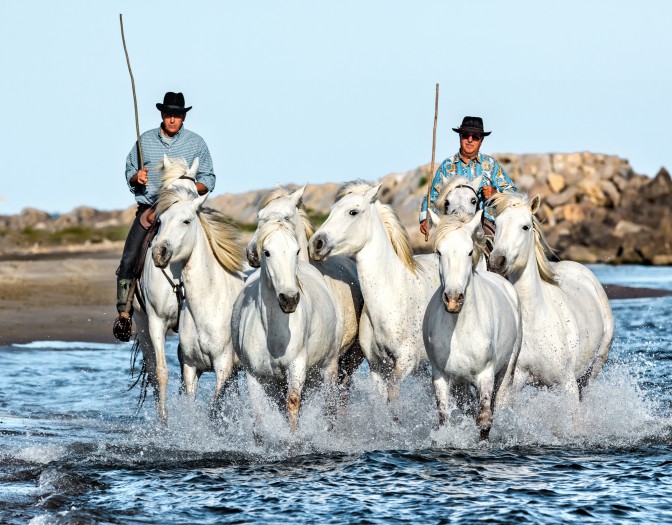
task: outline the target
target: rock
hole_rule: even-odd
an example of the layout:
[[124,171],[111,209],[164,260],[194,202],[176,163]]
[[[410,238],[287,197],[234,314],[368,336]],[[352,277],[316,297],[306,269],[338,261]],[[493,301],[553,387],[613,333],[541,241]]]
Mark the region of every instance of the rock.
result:
[[613,231],[613,235],[617,237],[625,237],[626,235],[637,234],[644,231],[652,231],[648,227],[625,220],[620,220],[616,225]]
[[576,201],[576,196],[578,191],[575,186],[571,186],[561,193],[549,195],[545,198],[545,202],[550,206],[554,208],[567,204],[572,203]]
[[565,180],[563,176],[555,173],[550,173],[547,178],[547,182],[552,193],[556,194],[562,191],[566,186]]
[[578,245],[571,245],[565,253],[563,258],[574,261],[588,264],[597,263],[600,259],[593,249],[586,246]]

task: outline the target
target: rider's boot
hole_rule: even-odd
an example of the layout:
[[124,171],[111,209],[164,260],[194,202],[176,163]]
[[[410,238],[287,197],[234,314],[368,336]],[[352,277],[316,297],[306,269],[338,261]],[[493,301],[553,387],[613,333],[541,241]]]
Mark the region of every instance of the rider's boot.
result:
[[130,312],[126,312],[126,305],[128,301],[130,291],[133,280],[131,279],[117,278],[117,310],[119,314],[114,323],[113,330],[114,336],[119,340],[125,342],[129,341],[132,331],[132,325],[131,321],[132,311],[132,307]]

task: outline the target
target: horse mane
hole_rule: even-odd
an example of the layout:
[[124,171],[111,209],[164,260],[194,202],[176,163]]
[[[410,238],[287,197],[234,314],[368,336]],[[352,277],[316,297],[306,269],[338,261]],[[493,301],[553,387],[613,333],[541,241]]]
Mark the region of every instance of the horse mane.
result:
[[170,159],[170,166],[166,169],[163,158],[156,164],[156,170],[162,173],[161,179],[162,181],[161,190],[166,189],[183,176],[187,174],[189,170],[189,166],[185,158],[179,157],[178,158]]
[[[552,252],[552,248],[548,244],[541,228],[541,224],[535,215],[532,213],[532,219],[535,242],[535,256],[539,272],[542,279],[546,282],[558,286],[557,275],[546,255],[546,251]],[[491,204],[495,209],[497,216],[509,207],[525,207],[529,209],[529,204],[530,200],[529,196],[516,193],[497,193],[490,200]]]
[[[259,210],[260,210],[267,206],[272,201],[282,198],[289,198],[292,192],[291,191],[280,186],[277,186],[264,196],[259,205]],[[308,215],[307,210],[302,200],[301,200],[297,207],[304,226],[305,232],[308,239],[314,234],[315,229]]]
[[[240,242],[240,236],[231,219],[220,212],[211,208],[202,207],[196,212],[210,246],[216,259],[222,268],[231,273],[236,273],[242,271],[244,254]],[[157,219],[176,202],[192,202],[196,193],[191,189],[180,186],[176,186],[169,189],[161,189],[156,207],[156,213]]]
[[[451,215],[443,216],[431,238],[431,242],[434,250],[436,250],[438,245],[445,237],[450,232],[460,229],[470,222],[474,218],[466,214]],[[481,257],[484,253],[486,245],[485,235],[480,224],[472,233],[472,239],[474,246],[472,257],[472,268],[476,267]]]
[[[384,225],[388,237],[396,254],[404,265],[414,274],[418,273],[420,266],[413,256],[409,235],[393,208],[389,205],[376,200],[375,206]],[[337,193],[336,202],[349,194],[363,195],[374,187],[361,179],[344,184]]]
[[240,242],[240,235],[237,228],[234,225],[232,219],[217,210],[211,208],[201,207],[198,213],[199,218],[214,255],[220,266],[230,273],[236,273],[243,270],[243,264],[244,254]]
[[449,194],[457,187],[463,185],[469,185],[470,180],[468,178],[460,176],[455,176],[453,177],[449,177],[448,180],[440,192],[435,202],[445,202]]
[[263,245],[267,237],[279,230],[283,230],[298,242],[294,229],[284,220],[278,218],[274,218],[265,222],[259,226],[257,238],[257,252],[261,253]]

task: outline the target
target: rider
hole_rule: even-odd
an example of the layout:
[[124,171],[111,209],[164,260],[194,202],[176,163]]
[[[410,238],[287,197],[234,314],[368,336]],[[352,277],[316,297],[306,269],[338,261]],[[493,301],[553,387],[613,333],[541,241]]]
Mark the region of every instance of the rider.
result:
[[154,219],[153,206],[158,199],[161,182],[161,175],[156,168],[165,155],[174,158],[183,157],[190,166],[196,158],[200,159],[195,183],[198,193],[202,195],[213,190],[215,186],[215,176],[209,151],[205,142],[199,135],[184,128],[183,124],[186,118],[186,114],[192,107],[185,107],[185,100],[182,93],[166,92],[162,103],[157,103],[156,107],[161,113],[162,122],[159,128],[153,129],[142,134],[140,142],[144,164],[139,163],[139,150],[137,141],[126,158],[126,181],[138,204],[135,218],[127,237],[117,274],[117,309],[120,314],[124,313],[134,273],[134,269],[146,233]]
[[[444,160],[437,170],[433,180],[430,195],[432,210],[438,214],[435,202],[448,177],[463,176],[471,180],[482,175],[483,177],[478,193],[479,201],[479,208],[484,209],[483,225],[486,235],[490,236],[494,235],[494,211],[489,207],[484,207],[484,203],[497,192],[503,192],[510,193],[517,192],[516,186],[498,162],[493,158],[479,151],[485,136],[490,135],[491,131],[485,132],[482,117],[465,116],[460,127],[451,129],[460,135],[460,148],[458,153]],[[427,217],[427,195],[422,202],[420,216],[420,229],[423,234],[427,233],[431,223],[431,218]]]

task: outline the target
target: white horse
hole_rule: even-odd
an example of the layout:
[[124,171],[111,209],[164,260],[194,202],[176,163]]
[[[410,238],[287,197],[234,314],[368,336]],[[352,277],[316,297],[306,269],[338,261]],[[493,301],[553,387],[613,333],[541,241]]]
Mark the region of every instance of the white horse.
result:
[[257,247],[258,234],[262,225],[271,220],[283,220],[292,226],[300,247],[299,261],[310,262],[324,277],[337,308],[338,320],[343,326],[343,336],[340,347],[339,376],[345,398],[352,374],[364,359],[358,342],[359,321],[363,305],[363,300],[356,269],[355,262],[345,257],[333,257],[323,261],[311,261],[308,252],[308,240],[315,231],[302,202],[305,186],[292,192],[281,187],[276,187],[262,199],[257,215],[258,225],[257,229],[247,246],[247,256],[249,265],[257,269],[260,265]]
[[[337,311],[327,286],[321,274],[309,264],[299,260],[300,248],[292,227],[282,220],[271,220],[261,225],[257,238],[257,249],[261,256],[261,267],[256,278],[248,279],[236,302],[231,323],[235,350],[245,371],[249,390],[257,421],[261,415],[261,403],[264,392],[277,400],[284,398],[291,430],[296,431],[302,393],[305,384],[320,376],[328,389],[330,402],[334,400],[338,377],[338,362],[342,327],[337,320]],[[329,403],[331,414],[335,409],[335,404]]]
[[433,384],[439,413],[439,424],[444,425],[455,386],[465,385],[476,389],[478,401],[477,422],[482,439],[487,439],[492,422],[492,410],[507,401],[521,345],[522,330],[520,304],[514,287],[500,275],[475,270],[483,252],[485,239],[480,225],[482,210],[471,218],[467,215],[449,215],[440,219],[434,213],[432,219],[438,225],[431,242],[439,258],[441,285],[434,294],[428,306],[423,325],[424,342],[432,367]]
[[[136,321],[136,336],[134,344],[133,357],[134,363],[138,353],[142,352],[142,366],[138,379],[141,383],[140,405],[144,399],[148,386],[152,385],[158,415],[163,422],[167,421],[166,398],[168,375],[168,368],[165,353],[165,337],[169,328],[177,329],[178,315],[181,305],[179,293],[182,265],[177,263],[168,265],[165,269],[158,269],[152,262],[151,246],[145,254],[142,273],[136,287],[137,295],[134,299],[134,317]],[[199,164],[197,157],[190,168],[184,159],[170,159],[165,155],[163,161],[157,168],[162,172],[162,192],[179,187],[190,193],[192,199],[199,197],[194,183]]]
[[214,371],[217,376],[212,407],[217,408],[224,387],[233,372],[235,359],[231,338],[230,323],[233,305],[243,285],[243,251],[239,241],[239,234],[228,218],[216,211],[201,206],[209,194],[194,198],[191,192],[182,188],[161,192],[157,207],[157,216],[160,226],[152,248],[153,263],[160,269],[174,264],[180,267],[184,291],[184,301],[180,315],[178,357],[181,365],[182,385],[185,393],[191,397],[195,394],[199,376],[205,371]]
[[514,377],[515,388],[521,388],[526,382],[547,386],[559,385],[580,400],[580,390],[599,374],[608,356],[614,332],[613,315],[604,289],[593,273],[581,264],[571,261],[550,263],[544,253],[547,247],[539,222],[534,215],[540,204],[540,197],[529,198],[516,194],[497,194],[493,199],[497,214],[495,244],[490,260],[491,269],[507,277],[518,293],[521,302],[523,325],[523,342]]
[[379,202],[377,196],[381,185],[372,186],[365,182],[348,183],[339,193],[327,219],[309,241],[310,255],[318,260],[337,255],[347,255],[354,258],[365,304],[360,323],[360,344],[382,396],[390,402],[396,399],[403,381],[414,371],[426,365],[427,359],[422,336],[423,317],[429,300],[439,284],[438,261],[435,255],[413,257],[408,234],[392,208]]
[[471,180],[465,177],[459,176],[449,177],[444,179],[444,185],[435,202],[440,215],[465,214],[472,217],[477,211],[479,202],[478,191],[482,182],[483,176],[479,176]]

